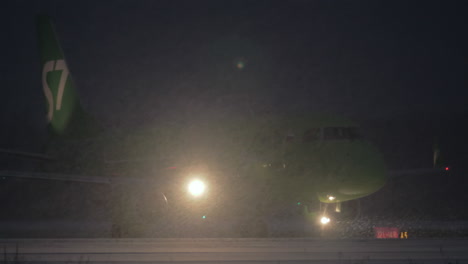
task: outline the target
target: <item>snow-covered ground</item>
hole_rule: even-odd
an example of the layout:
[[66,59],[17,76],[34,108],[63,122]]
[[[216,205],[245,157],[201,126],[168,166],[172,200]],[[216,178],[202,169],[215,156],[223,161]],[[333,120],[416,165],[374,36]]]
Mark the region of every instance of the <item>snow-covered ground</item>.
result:
[[231,264],[236,263],[339,263],[468,263],[468,240],[457,239],[447,240],[376,240],[372,239],[366,240],[290,239],[229,239],[224,239],[35,239],[0,240],[0,246],[6,249],[8,261],[15,261],[33,263],[140,263],[146,262],[151,263],[227,263]]

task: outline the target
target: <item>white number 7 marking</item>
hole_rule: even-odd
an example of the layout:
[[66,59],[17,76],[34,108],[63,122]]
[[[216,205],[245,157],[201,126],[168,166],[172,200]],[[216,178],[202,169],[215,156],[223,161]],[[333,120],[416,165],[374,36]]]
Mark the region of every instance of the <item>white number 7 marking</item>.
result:
[[60,110],[61,108],[62,101],[64,90],[69,73],[68,69],[64,60],[58,60],[54,61],[48,61],[44,64],[42,74],[42,81],[44,93],[49,105],[48,108],[48,112],[47,116],[49,121],[51,121],[53,117],[54,107],[54,103],[53,94],[47,82],[47,73],[53,71],[60,70],[62,71],[58,87],[55,110]]
[[69,73],[68,69],[64,60],[57,60],[55,66],[55,70],[62,70],[62,72],[60,80],[58,89],[56,106],[56,110],[60,110],[63,96],[64,89],[67,79]]

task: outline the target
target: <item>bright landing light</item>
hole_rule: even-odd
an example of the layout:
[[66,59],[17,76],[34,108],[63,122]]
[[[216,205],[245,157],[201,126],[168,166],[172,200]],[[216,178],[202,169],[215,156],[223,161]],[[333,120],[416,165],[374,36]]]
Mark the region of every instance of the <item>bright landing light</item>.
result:
[[329,218],[325,216],[323,216],[320,220],[320,222],[324,225],[329,223],[330,222],[330,218]]
[[198,180],[194,180],[189,183],[188,188],[189,193],[196,197],[201,195],[204,193],[205,189],[206,188],[204,183],[202,181]]

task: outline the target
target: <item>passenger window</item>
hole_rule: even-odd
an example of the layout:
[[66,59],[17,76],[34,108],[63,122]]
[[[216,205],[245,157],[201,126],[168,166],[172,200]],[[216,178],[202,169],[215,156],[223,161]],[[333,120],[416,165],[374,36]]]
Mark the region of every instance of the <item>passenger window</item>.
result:
[[314,128],[306,131],[305,132],[303,137],[303,141],[306,142],[312,142],[320,139],[320,129],[318,128]]
[[357,128],[355,127],[326,127],[328,128],[324,128],[324,139],[327,140],[333,140],[344,139],[353,140],[358,138]]
[[348,127],[346,131],[346,135],[347,139],[349,139],[353,140],[359,138],[359,135],[356,127]]
[[327,140],[333,140],[340,139],[340,128],[336,127],[328,127],[324,128],[324,139]]

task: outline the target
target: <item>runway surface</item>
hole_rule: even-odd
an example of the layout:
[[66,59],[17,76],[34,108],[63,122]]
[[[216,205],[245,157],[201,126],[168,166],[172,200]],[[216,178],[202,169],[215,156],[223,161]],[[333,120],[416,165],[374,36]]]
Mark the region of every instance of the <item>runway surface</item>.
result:
[[421,263],[468,263],[468,239],[426,240],[378,240],[374,239],[358,240],[297,239],[229,239],[224,239],[0,239],[0,244],[3,251],[0,263],[136,263],[227,263],[231,264],[240,263],[276,264],[295,263]]

